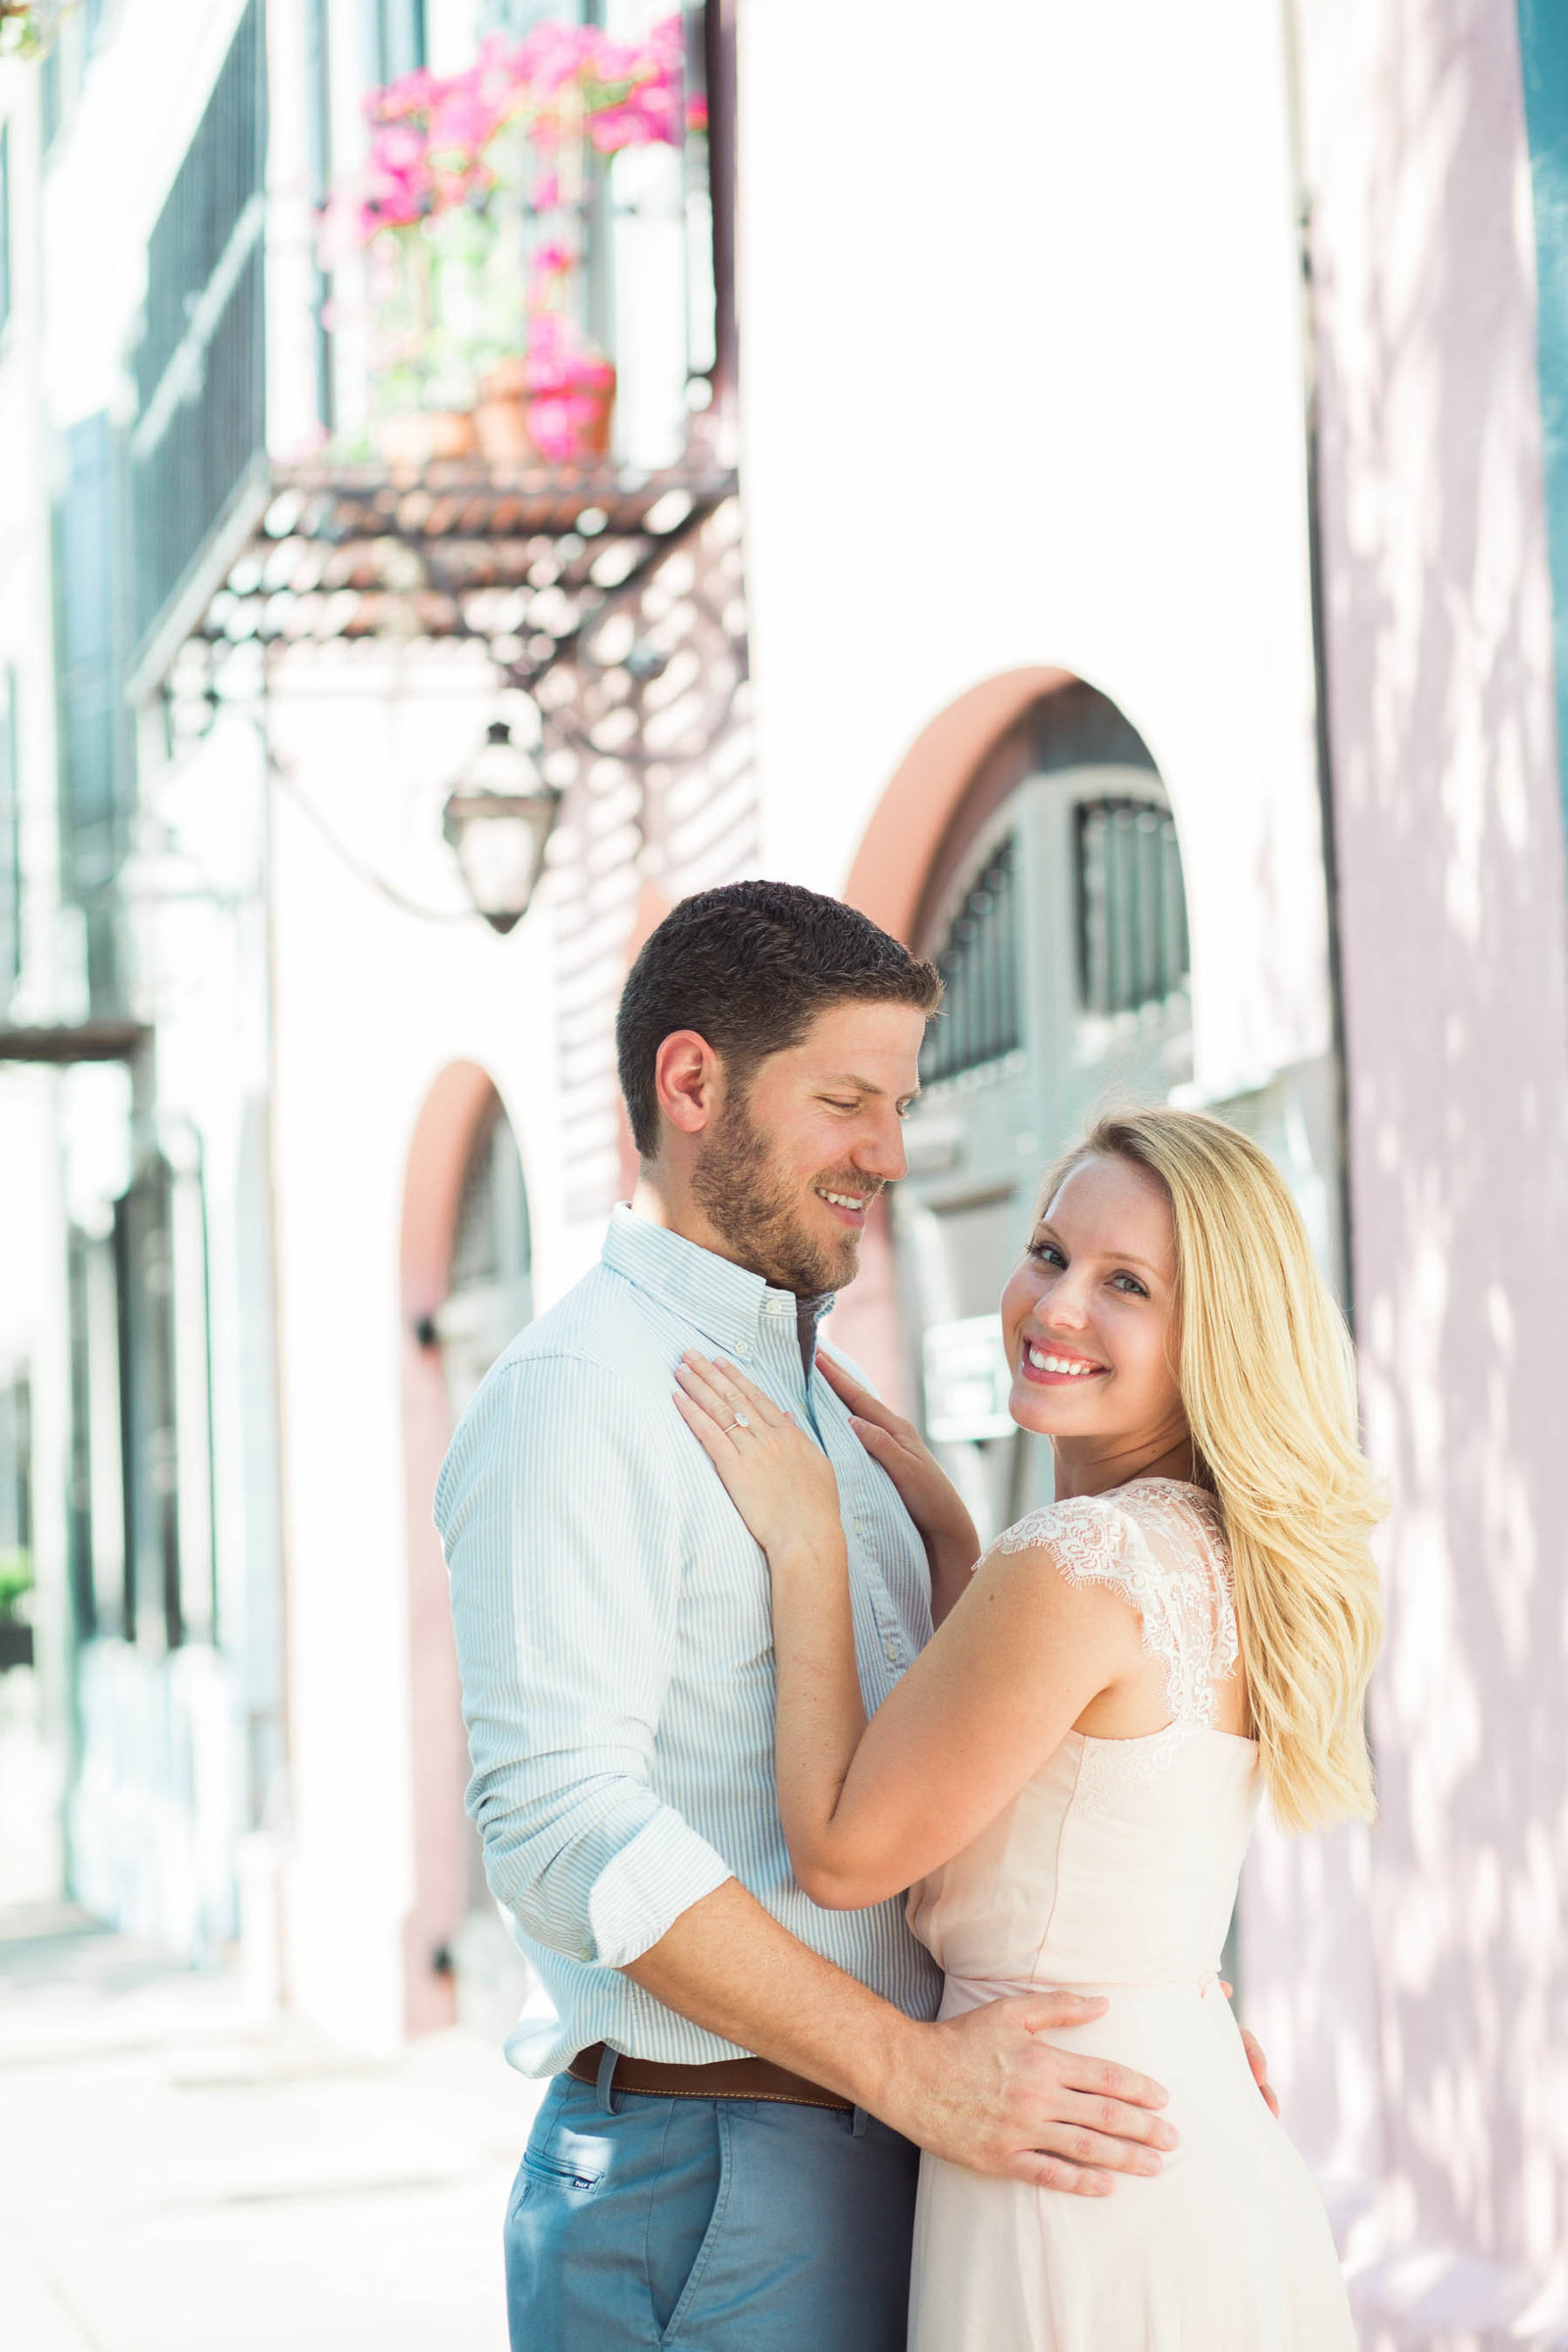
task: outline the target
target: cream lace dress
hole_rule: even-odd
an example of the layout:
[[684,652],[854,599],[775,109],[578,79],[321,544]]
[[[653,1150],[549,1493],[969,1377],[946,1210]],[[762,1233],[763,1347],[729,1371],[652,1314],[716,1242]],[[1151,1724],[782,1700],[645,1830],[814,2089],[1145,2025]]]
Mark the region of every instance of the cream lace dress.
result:
[[1105,1993],[1110,2005],[1096,2023],[1050,2038],[1122,2061],[1163,2082],[1180,2142],[1156,2178],[1119,2177],[1109,2197],[1092,2199],[976,2175],[926,2155],[920,2173],[911,2301],[910,2352],[1352,2352],[1354,2336],[1324,2209],[1303,2163],[1256,2090],[1216,1971],[1259,1788],[1256,1744],[1214,1729],[1216,1690],[1237,1667],[1237,1638],[1219,1506],[1200,1489],[1152,1478],[1035,1512],[999,1539],[1003,1550],[1048,1543],[1068,1578],[1113,1585],[1140,1616],[1145,1648],[1164,1661],[1170,1723],[1150,1737],[1109,1741],[1073,1732],[1005,1810],[973,1843],[909,1892],[909,1924],[947,1972],[944,2017],[1001,1995],[1051,1985]]

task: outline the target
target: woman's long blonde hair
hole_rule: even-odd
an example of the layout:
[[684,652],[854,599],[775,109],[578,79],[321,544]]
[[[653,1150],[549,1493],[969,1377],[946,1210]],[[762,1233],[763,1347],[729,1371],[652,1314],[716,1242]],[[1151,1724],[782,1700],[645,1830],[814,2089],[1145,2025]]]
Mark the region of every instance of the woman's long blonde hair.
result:
[[1172,1203],[1177,1257],[1178,1381],[1201,1480],[1211,1486],[1222,1507],[1232,1566],[1239,1640],[1265,1782],[1276,1818],[1288,1830],[1309,1830],[1346,1817],[1373,1818],[1375,1801],[1362,1714],[1364,1693],[1384,1630],[1379,1580],[1366,1541],[1383,1508],[1358,1440],[1353,1349],[1348,1329],[1314,1259],[1299,1211],[1276,1165],[1249,1136],[1204,1113],[1156,1107],[1106,1115],[1047,1177],[1042,1209],[1073,1169],[1091,1156],[1118,1157],[1142,1166],[1158,1180]]

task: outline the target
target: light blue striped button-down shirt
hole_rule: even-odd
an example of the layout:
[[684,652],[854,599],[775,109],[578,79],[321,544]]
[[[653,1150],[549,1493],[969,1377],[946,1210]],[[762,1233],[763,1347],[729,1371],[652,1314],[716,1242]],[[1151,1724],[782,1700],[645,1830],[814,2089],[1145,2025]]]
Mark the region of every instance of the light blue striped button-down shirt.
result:
[[797,1937],[913,2016],[934,2016],[941,1979],[894,1900],[856,1913],[819,1910],[795,1884],[777,1812],[773,1763],[774,1680],[767,1564],[672,1402],[673,1367],[686,1348],[731,1358],[818,1437],[836,1469],[849,1559],[858,1659],[867,1711],[878,1706],[931,1634],[924,1548],[891,1483],[856,1440],[845,1408],[813,1363],[818,1301],[811,1305],[623,1208],[615,1210],[601,1263],[515,1340],[487,1377],[457,1431],[438,1485],[435,1513],[446,1551],[473,1771],[466,1801],[483,1840],[488,1881],[559,2014],[555,2028],[518,2027],[507,2053],[525,2073],[546,2074],[597,2040],[645,2059],[691,2064],[739,2054],[619,1974],[691,1906],[733,1875]]

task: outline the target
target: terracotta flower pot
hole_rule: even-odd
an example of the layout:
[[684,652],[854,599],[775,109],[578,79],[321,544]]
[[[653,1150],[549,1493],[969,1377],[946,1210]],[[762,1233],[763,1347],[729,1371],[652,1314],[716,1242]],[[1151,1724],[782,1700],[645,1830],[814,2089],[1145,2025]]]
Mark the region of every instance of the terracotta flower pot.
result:
[[526,404],[521,394],[508,396],[482,396],[474,411],[473,419],[480,453],[488,464],[523,463],[538,458],[528,433]]
[[372,424],[372,440],[380,456],[392,466],[419,468],[432,463],[457,461],[473,455],[477,446],[474,416],[469,412],[421,410],[399,413],[379,418]]
[[520,399],[527,391],[527,362],[524,354],[518,353],[503,359],[484,371],[479,380],[480,399],[483,404]]

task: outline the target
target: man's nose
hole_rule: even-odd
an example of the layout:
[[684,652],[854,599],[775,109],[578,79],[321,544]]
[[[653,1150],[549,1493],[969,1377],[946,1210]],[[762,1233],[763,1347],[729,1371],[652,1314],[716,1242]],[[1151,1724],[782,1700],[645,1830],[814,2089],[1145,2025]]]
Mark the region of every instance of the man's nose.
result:
[[854,1163],[864,1174],[888,1183],[901,1178],[908,1171],[903,1124],[894,1113],[885,1120],[878,1120],[860,1141],[853,1154]]

